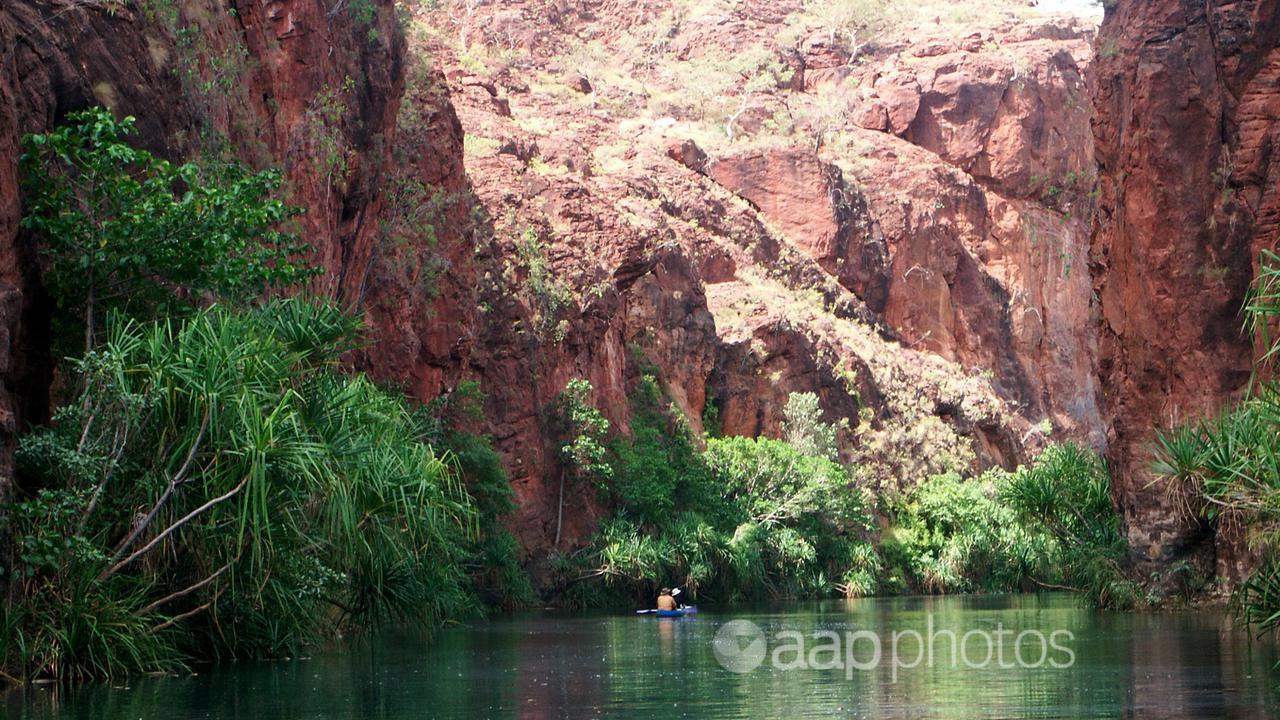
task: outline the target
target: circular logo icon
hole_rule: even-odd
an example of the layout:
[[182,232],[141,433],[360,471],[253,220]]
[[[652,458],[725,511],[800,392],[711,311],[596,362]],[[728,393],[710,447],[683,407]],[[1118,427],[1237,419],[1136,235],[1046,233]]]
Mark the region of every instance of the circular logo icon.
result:
[[726,623],[719,628],[713,642],[713,651],[720,665],[728,671],[736,673],[745,673],[753,671],[764,661],[766,654],[766,642],[763,631],[756,623],[746,620],[735,620]]

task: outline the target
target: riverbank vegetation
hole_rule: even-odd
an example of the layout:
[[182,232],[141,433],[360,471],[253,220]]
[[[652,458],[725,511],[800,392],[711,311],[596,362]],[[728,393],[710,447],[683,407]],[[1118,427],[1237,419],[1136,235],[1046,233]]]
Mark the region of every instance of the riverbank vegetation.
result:
[[644,375],[632,403],[632,438],[618,438],[611,448],[610,482],[599,487],[617,513],[603,524],[589,547],[557,558],[562,592],[569,604],[584,605],[646,601],[659,583],[680,585],[705,600],[719,601],[913,593],[1010,592],[1050,589],[1079,591],[1098,606],[1128,608],[1143,601],[1140,587],[1126,578],[1127,545],[1110,498],[1110,480],[1099,456],[1074,444],[1050,447],[1029,466],[1010,472],[995,469],[971,480],[952,474],[934,476],[900,493],[872,497],[855,469],[837,463],[834,448],[835,426],[821,421],[815,396],[795,393],[787,407],[783,439],[708,436],[701,451],[680,414],[666,400],[654,375]]
[[362,376],[340,376],[332,370],[355,324],[332,306],[288,299],[239,313],[213,307],[181,322],[115,323],[105,343],[76,363],[82,392],[59,412],[52,426],[26,435],[17,454],[21,475],[38,491],[14,507],[15,564],[3,649],[7,664],[25,675],[71,678],[179,668],[186,657],[289,656],[337,628],[357,627],[382,621],[419,620],[425,624],[460,615],[470,604],[462,552],[476,532],[475,510],[451,469],[421,439],[424,429],[404,400],[380,390]]
[[532,593],[515,560],[517,547],[495,519],[510,508],[510,488],[488,440],[451,426],[471,405],[464,391],[423,409],[341,366],[342,355],[359,341],[359,321],[328,302],[299,298],[261,301],[263,288],[289,286],[314,273],[297,259],[307,248],[279,227],[295,213],[271,196],[279,176],[231,167],[172,166],[126,145],[132,123],[94,109],[71,117],[71,124],[49,135],[27,138],[28,215],[24,223],[43,239],[52,295],[59,301],[55,327],[82,327],[83,350],[68,341],[59,408],[48,425],[22,436],[17,452],[18,492],[5,517],[12,548],[0,621],[0,669],[8,678],[74,679],[182,669],[191,661],[240,657],[285,657],[327,638],[382,623],[413,623],[425,628],[478,610],[481,596],[499,605],[527,602]]

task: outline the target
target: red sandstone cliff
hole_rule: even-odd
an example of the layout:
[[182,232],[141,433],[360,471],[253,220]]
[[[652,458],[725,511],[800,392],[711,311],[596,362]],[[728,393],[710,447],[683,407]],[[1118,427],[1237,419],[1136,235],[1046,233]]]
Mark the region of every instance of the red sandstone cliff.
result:
[[[754,3],[682,15],[661,1],[549,3],[533,0],[419,13],[409,51],[441,62],[465,132],[467,171],[486,216],[474,260],[480,306],[466,369],[489,393],[493,433],[518,495],[512,529],[536,558],[554,537],[559,468],[548,408],[569,377],[586,377],[616,431],[627,433],[627,394],[639,372],[652,371],[696,431],[707,403],[713,403],[726,433],[777,435],[789,392],[816,391],[829,421],[848,420],[841,448],[877,484],[911,483],[933,472],[1019,463],[1052,436],[1102,444],[1086,255],[1094,176],[1083,69],[1090,59],[1091,29],[1073,20],[993,21],[961,30],[929,20],[866,50],[858,62],[798,16],[799,3]],[[570,489],[562,548],[584,540],[600,512],[589,489]],[[564,286],[533,291],[535,264]]]
[[[1155,566],[1192,552],[1207,563],[1213,556],[1212,537],[1158,486],[1150,486],[1148,445],[1153,429],[1216,411],[1246,388],[1251,366],[1251,340],[1241,333],[1241,308],[1260,248],[1275,247],[1280,208],[1280,162],[1273,156],[1280,125],[1280,3],[1269,0],[1205,3],[1182,0],[1120,0],[1107,14],[1098,39],[1093,85],[1096,151],[1101,183],[1091,256],[1093,282],[1101,307],[1099,374],[1104,393],[1117,495],[1135,552]],[[1217,571],[1222,577],[1239,577],[1247,561],[1240,538],[1220,536]]]
[[[844,450],[885,482],[943,469],[1018,462],[1052,435],[1105,443],[1101,394],[1131,536],[1154,559],[1166,559],[1195,538],[1155,493],[1143,489],[1141,447],[1154,420],[1207,410],[1240,389],[1250,351],[1236,316],[1258,246],[1272,242],[1277,220],[1272,148],[1277,32],[1274,2],[1235,3],[1210,10],[1171,0],[1117,5],[1090,55],[1088,27],[1060,20],[910,28],[852,56],[824,31],[789,21],[798,3],[744,3],[735,11],[676,18],[662,2],[482,2],[473,16],[429,13],[411,20],[407,51],[386,1],[360,5],[294,1],[161,4],[30,2],[0,6],[0,378],[0,429],[9,441],[23,420],[44,416],[50,370],[43,331],[48,317],[32,250],[17,229],[16,140],[92,103],[139,116],[142,143],[173,158],[220,145],[252,164],[284,167],[293,201],[309,209],[302,228],[328,272],[316,288],[368,313],[374,341],[357,362],[426,401],[467,377],[479,378],[488,394],[490,425],[520,500],[511,526],[535,556],[553,544],[559,470],[549,407],[568,378],[586,377],[617,431],[627,432],[627,390],[649,368],[697,429],[706,403],[715,403],[727,433],[776,434],[788,392],[816,391],[830,420],[848,419]],[[678,69],[757,55],[773,82],[691,100]],[[563,546],[584,540],[601,511],[587,489],[570,488]],[[1093,141],[1101,169],[1095,239],[1085,268],[1094,204]],[[1095,61],[1093,134],[1083,77]],[[550,292],[530,292],[531,275],[541,272]],[[1101,332],[1092,331],[1095,293],[1102,306]]]

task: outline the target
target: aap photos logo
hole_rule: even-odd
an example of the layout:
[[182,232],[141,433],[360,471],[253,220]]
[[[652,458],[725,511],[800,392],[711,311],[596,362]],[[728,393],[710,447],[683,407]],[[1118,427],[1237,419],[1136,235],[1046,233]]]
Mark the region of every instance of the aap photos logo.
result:
[[1075,663],[1074,634],[1066,629],[1052,630],[1007,628],[1000,622],[967,629],[939,627],[930,612],[922,629],[885,630],[878,632],[863,628],[841,632],[830,629],[818,629],[806,634],[794,629],[780,630],[770,637],[758,624],[748,620],[734,620],[720,626],[713,640],[713,651],[721,666],[732,673],[751,673],[767,662],[772,670],[843,670],[850,680],[857,671],[870,671],[887,666],[892,681],[897,682],[901,671],[924,667],[949,666],[954,668],[1059,669],[1071,667]]
[[726,623],[718,630],[713,642],[713,651],[718,661],[725,669],[735,673],[748,673],[759,667],[765,659],[767,652],[767,643],[763,631],[756,623],[746,620],[735,620]]

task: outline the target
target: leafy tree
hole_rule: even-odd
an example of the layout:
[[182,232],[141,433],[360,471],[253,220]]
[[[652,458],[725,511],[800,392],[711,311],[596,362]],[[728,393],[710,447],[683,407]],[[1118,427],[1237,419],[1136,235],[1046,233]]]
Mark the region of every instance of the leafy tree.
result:
[[555,544],[558,548],[562,529],[564,496],[567,475],[571,475],[575,480],[606,480],[612,476],[612,468],[607,460],[606,441],[610,422],[589,402],[593,387],[589,381],[577,377],[569,381],[559,397],[557,409],[565,444],[561,446],[561,455],[564,465],[560,479]]
[[[783,440],[736,437],[707,439],[706,452],[700,452],[683,417],[663,405],[664,396],[655,377],[644,374],[632,398],[632,437],[615,441],[613,448],[614,477],[609,486],[617,512],[614,518],[603,523],[587,552],[560,561],[565,597],[582,604],[600,603],[609,592],[647,596],[656,582],[675,583],[702,596],[725,600],[737,598],[814,596],[838,592],[855,596],[875,592],[880,561],[868,538],[871,524],[867,494],[855,485],[849,471],[829,459],[805,454]],[[603,579],[594,593],[576,581],[584,577]]]
[[789,443],[765,438],[728,437],[708,441],[706,460],[723,495],[734,505],[741,520],[769,524],[785,523],[808,515],[821,516],[835,524],[864,523],[866,497],[853,484],[848,471],[831,460],[806,454]]
[[490,604],[508,608],[522,607],[534,603],[536,596],[528,575],[520,565],[521,549],[517,540],[501,523],[501,518],[516,508],[514,494],[506,472],[489,436],[471,433],[459,428],[470,427],[482,421],[485,394],[477,381],[467,380],[459,383],[454,390],[437,398],[426,409],[429,442],[432,446],[443,451],[447,462],[457,469],[473,501],[479,523],[475,542],[468,546],[472,576],[476,589]]
[[707,470],[694,444],[686,422],[678,413],[667,413],[661,404],[662,392],[655,375],[644,373],[632,398],[632,438],[619,438],[613,445],[613,475],[610,487],[618,503],[643,523],[654,525],[666,522],[675,508],[695,508],[705,515],[712,515],[719,501],[719,495],[707,491]]
[[1129,548],[1121,528],[1120,518],[1112,503],[1110,477],[1104,461],[1096,453],[1073,443],[1050,446],[1038,456],[1034,463],[1011,474],[1000,490],[1002,500],[1019,515],[1025,525],[1045,533],[1056,541],[1060,549],[1056,563],[1064,583],[1084,592],[1098,606],[1126,609],[1140,602],[1140,591],[1136,584],[1126,577]]
[[823,28],[827,31],[829,44],[845,43],[850,57],[850,63],[857,59],[861,47],[868,39],[891,28],[897,19],[890,7],[890,0],[807,0],[804,5],[806,13]]
[[834,460],[838,459],[837,432],[837,425],[821,422],[821,408],[816,393],[790,393],[784,412],[783,432],[788,443],[802,454]]
[[313,272],[295,260],[309,249],[277,226],[299,212],[272,197],[282,181],[278,171],[250,173],[235,164],[173,164],[125,142],[136,126],[132,116],[118,121],[105,109],[95,108],[70,115],[66,124],[49,133],[25,136],[21,164],[26,201],[23,225],[38,234],[46,264],[45,282],[63,312],[81,319],[84,351],[93,349],[100,320],[113,310],[144,319],[183,301],[201,301],[210,293],[225,299],[252,297],[268,287],[294,284]]

